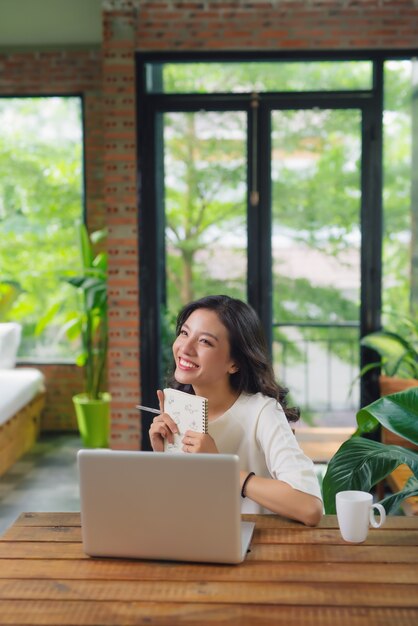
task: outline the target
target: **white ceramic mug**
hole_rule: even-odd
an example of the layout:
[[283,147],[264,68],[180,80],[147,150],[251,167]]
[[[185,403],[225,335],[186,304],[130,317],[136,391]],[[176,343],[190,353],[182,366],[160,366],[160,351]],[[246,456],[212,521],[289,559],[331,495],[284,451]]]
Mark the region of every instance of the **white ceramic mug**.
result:
[[[368,492],[351,490],[336,493],[336,505],[337,515],[340,531],[343,538],[346,542],[359,543],[366,540],[370,523],[375,528],[381,527],[385,521],[386,515],[384,507],[380,504],[374,504],[372,495]],[[375,517],[375,508],[379,512],[380,520]]]

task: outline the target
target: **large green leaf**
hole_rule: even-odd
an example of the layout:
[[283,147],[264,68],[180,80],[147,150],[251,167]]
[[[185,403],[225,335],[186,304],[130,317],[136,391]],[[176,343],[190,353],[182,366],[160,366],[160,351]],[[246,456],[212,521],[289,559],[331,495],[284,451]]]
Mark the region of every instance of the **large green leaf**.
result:
[[418,386],[385,396],[380,398],[357,413],[357,421],[359,428],[362,432],[369,432],[375,428],[379,423],[392,432],[418,445]]
[[402,377],[415,377],[418,371],[417,354],[417,350],[412,339],[412,330],[410,339],[394,332],[383,330],[372,333],[362,338],[361,345],[368,347],[379,353],[382,358],[381,365],[383,370],[390,376],[398,375]]
[[87,229],[84,223],[79,224],[79,238],[80,252],[83,265],[83,268],[86,269],[92,266],[94,257],[92,247]]
[[70,341],[74,341],[80,337],[82,330],[82,315],[78,312],[74,312],[69,314],[66,319],[66,323],[64,325],[64,330],[66,335]]
[[101,272],[101,276],[105,278],[107,271],[108,260],[107,253],[103,252],[99,252],[96,256],[93,261],[93,268],[100,271]]
[[14,303],[23,290],[21,286],[17,281],[9,280],[0,280],[0,320],[5,319],[6,314],[12,307]]
[[341,446],[329,463],[322,485],[325,510],[329,515],[335,513],[335,496],[337,492],[345,490],[361,490],[369,492],[373,486],[387,476],[398,466],[405,463],[410,467],[416,477],[418,474],[418,453],[406,448],[382,443],[360,437],[352,437]]

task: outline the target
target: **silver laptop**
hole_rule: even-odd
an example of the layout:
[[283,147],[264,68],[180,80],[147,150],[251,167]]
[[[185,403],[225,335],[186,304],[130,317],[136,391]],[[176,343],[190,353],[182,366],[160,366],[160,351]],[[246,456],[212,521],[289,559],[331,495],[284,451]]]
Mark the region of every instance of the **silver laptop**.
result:
[[171,454],[135,451],[114,451],[106,449],[84,450],[78,451],[82,538],[84,551],[91,556],[101,556],[201,562],[238,563],[244,560],[254,529],[254,523],[241,522],[239,475],[239,461],[237,455],[207,454]]

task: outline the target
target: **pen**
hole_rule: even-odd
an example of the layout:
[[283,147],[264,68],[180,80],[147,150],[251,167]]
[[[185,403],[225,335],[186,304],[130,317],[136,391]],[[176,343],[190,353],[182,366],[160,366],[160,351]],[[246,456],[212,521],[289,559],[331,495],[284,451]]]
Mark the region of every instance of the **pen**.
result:
[[161,412],[162,411],[153,408],[142,405],[136,405],[136,407],[135,408],[139,410],[143,410],[148,412],[156,414],[160,414]]

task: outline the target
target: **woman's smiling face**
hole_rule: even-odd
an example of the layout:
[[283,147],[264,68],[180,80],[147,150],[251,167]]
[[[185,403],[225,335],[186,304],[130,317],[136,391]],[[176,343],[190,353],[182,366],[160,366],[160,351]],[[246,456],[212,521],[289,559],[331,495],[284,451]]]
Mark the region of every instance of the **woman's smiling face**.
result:
[[230,344],[227,330],[220,320],[216,312],[208,309],[199,308],[191,313],[182,326],[173,346],[173,353],[176,365],[175,378],[179,383],[191,385],[200,389],[215,388],[220,385],[229,385],[229,376],[237,370],[233,360],[230,355]]

